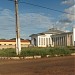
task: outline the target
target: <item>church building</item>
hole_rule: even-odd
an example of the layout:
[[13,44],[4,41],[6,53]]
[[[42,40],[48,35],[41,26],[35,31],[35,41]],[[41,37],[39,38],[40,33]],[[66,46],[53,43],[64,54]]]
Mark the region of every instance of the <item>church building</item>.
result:
[[31,43],[33,46],[40,47],[50,47],[63,46],[75,46],[75,28],[73,28],[73,32],[67,32],[55,29],[56,28],[52,28],[47,31],[41,33],[35,34],[30,35],[31,39]]

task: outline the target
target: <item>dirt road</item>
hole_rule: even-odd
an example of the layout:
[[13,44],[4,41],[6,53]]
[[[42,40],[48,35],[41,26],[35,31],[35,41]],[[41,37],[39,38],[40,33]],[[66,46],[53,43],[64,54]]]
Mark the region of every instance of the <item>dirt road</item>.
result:
[[38,59],[24,60],[0,60],[0,75],[75,75],[75,62],[74,64],[75,60],[75,56],[68,56],[64,57],[58,57],[46,58]]

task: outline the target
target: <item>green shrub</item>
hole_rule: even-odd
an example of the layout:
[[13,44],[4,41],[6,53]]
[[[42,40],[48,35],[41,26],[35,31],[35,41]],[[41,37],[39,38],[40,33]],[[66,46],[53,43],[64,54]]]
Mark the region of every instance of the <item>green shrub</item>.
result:
[[15,49],[10,48],[8,49],[4,49],[0,50],[0,56],[6,57],[5,56],[7,57],[16,56],[16,52]]
[[[75,51],[72,51],[70,48],[66,47],[59,47],[53,48],[49,47],[45,48],[34,47],[32,48],[22,48],[21,54],[19,55],[18,56],[31,56],[42,55],[40,56],[45,57],[47,55],[53,56],[58,55],[62,56],[63,55],[69,55]],[[4,49],[0,50],[0,56],[5,56],[9,57],[13,56],[17,56],[16,54],[16,50],[14,49],[10,49],[12,48],[8,49]]]
[[50,56],[59,55],[70,55],[72,52],[67,48],[60,47],[56,48],[51,48],[47,47],[49,48],[26,48],[22,49],[21,56],[28,56],[41,55],[43,57],[47,55],[52,55]]
[[22,48],[21,56],[33,56],[37,55],[46,56],[47,55],[47,51],[43,48],[24,48],[23,50]]

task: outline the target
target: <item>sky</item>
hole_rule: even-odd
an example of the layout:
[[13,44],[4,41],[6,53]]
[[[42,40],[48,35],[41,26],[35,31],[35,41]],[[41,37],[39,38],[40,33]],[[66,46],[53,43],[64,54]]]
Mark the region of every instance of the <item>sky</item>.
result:
[[[67,31],[71,31],[73,26],[75,26],[75,0],[18,0],[19,5],[18,9],[19,13],[20,29],[20,37],[24,39],[31,39],[28,37],[32,34],[36,34],[41,32],[46,31],[49,29],[54,27],[58,29]],[[14,0],[10,1],[11,0],[0,0],[0,39],[4,38],[7,39],[15,38],[16,37],[16,33],[15,18],[15,13]],[[43,7],[38,7],[41,6]],[[43,8],[44,7],[46,8]]]

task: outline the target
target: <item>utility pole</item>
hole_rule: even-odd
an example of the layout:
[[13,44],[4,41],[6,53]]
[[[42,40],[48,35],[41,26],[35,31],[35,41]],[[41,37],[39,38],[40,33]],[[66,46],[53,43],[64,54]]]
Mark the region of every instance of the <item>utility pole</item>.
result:
[[19,55],[20,55],[21,51],[21,46],[20,35],[19,22],[18,9],[18,0],[14,0],[15,4],[15,10],[16,22],[16,54]]

